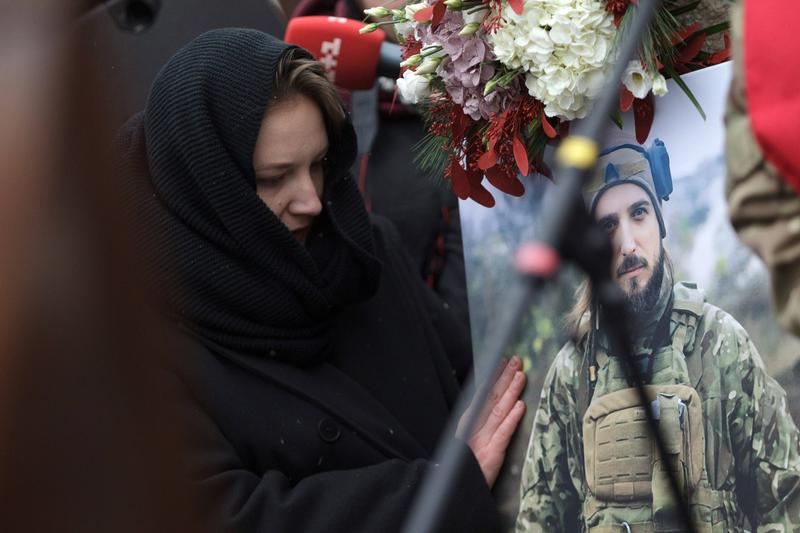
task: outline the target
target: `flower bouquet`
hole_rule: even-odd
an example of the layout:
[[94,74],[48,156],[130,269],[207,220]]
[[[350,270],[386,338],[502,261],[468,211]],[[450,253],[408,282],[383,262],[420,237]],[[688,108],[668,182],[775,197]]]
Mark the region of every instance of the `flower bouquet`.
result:
[[[522,196],[525,187],[518,177],[534,171],[549,175],[542,161],[545,144],[565,133],[571,120],[587,116],[613,68],[619,42],[631,22],[637,0],[425,0],[392,10],[379,6],[364,12],[378,21],[366,25],[361,31],[368,32],[385,25],[393,25],[403,50],[402,76],[396,83],[404,101],[420,104],[429,134],[417,145],[417,163],[426,171],[446,178],[459,198],[472,200],[491,208],[495,200],[483,184],[484,178],[501,192]],[[667,93],[665,75],[672,77],[703,114],[690,90],[680,79],[680,74],[728,59],[729,46],[713,55],[700,51],[706,36],[728,29],[725,23],[701,30],[696,24],[682,29],[675,17],[694,9],[700,2],[679,6],[670,3],[660,8],[640,47],[637,59],[630,62],[620,85],[619,111],[611,118],[621,125],[621,113],[633,107],[637,136],[642,143],[648,134],[654,111],[654,97]]]

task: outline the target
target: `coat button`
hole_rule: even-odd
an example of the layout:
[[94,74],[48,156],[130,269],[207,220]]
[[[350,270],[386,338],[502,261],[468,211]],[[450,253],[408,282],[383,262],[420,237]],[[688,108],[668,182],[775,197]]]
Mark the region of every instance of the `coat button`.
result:
[[338,440],[341,436],[341,432],[338,424],[329,418],[323,418],[318,425],[318,430],[320,438],[325,442],[332,443]]

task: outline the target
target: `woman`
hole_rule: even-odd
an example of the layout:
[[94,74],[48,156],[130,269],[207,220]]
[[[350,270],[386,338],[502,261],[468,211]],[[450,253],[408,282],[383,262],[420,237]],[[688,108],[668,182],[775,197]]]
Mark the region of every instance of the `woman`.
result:
[[[470,364],[448,342],[448,332],[458,326],[418,279],[390,225],[367,217],[357,188],[347,171],[356,153],[353,130],[320,66],[304,52],[257,31],[229,29],[205,33],[176,54],[155,79],[145,111],[127,123],[119,140],[124,154],[127,195],[137,216],[146,226],[138,231],[159,291],[181,329],[180,349],[171,366],[179,408],[176,423],[188,428],[187,460],[223,530],[391,532],[400,528],[458,393],[459,382]],[[466,439],[473,452],[444,517],[449,531],[495,531],[496,513],[489,489],[501,466],[506,446],[525,409],[518,398],[525,380],[516,357],[503,369],[480,427]]]

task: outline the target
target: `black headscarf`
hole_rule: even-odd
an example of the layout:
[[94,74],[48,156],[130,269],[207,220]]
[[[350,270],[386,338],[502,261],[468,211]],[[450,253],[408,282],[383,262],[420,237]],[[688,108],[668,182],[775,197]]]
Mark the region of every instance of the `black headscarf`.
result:
[[146,109],[126,123],[117,142],[123,156],[126,198],[138,221],[136,236],[146,256],[157,289],[178,319],[202,338],[238,351],[305,364],[326,358],[329,320],[337,309],[370,296],[376,289],[381,266],[375,256],[370,223],[354,180],[347,172],[356,154],[355,137],[349,122],[339,135],[329,137],[331,164],[325,180],[322,213],[315,221],[305,247],[256,195],[252,159],[258,133],[273,87],[273,79],[278,60],[291,46],[259,31],[240,29],[220,29],[205,33],[180,50],[160,71],[151,89]]

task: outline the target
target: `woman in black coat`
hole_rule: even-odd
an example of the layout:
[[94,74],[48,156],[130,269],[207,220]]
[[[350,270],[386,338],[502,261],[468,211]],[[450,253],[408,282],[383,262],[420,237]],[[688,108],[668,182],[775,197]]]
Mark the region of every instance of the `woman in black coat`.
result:
[[[356,153],[353,130],[321,68],[305,52],[254,30],[226,29],[207,32],[178,52],[158,74],[145,110],[126,124],[118,141],[123,154],[126,198],[139,222],[137,233],[150,277],[177,327],[175,357],[169,362],[170,408],[186,438],[186,464],[202,490],[214,529],[242,532],[299,531],[385,532],[400,529],[430,459],[470,363],[450,340],[459,326],[419,279],[389,223],[369,219],[348,169]],[[465,440],[473,451],[444,514],[447,531],[491,531],[497,528],[496,508],[489,491],[525,406],[517,399],[525,381],[516,357],[503,369],[480,427]]]

